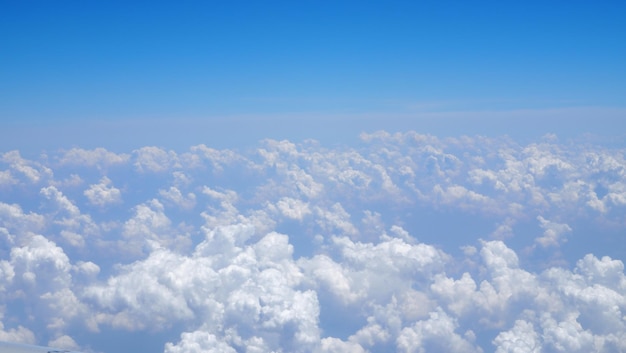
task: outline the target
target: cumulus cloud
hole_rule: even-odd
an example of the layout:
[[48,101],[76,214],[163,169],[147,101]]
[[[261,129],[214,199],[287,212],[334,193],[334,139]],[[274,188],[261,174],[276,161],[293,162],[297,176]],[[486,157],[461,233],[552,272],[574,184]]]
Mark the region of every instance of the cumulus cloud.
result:
[[87,198],[91,204],[98,206],[104,206],[108,204],[116,203],[121,202],[121,191],[110,184],[112,183],[110,179],[106,177],[103,177],[99,184],[95,184],[91,185],[88,189],[84,191],[84,194]]
[[28,160],[21,157],[19,151],[11,151],[3,154],[0,160],[4,163],[8,164],[9,170],[14,172],[5,174],[4,179],[14,183],[14,179],[11,175],[21,176],[27,183],[38,183],[43,177],[51,177],[52,171],[51,169],[37,162]]
[[[324,147],[320,143],[265,140],[256,149],[245,151],[215,149],[205,145],[192,146],[186,151],[170,151],[149,145],[126,153],[74,148],[29,160],[14,151],[4,153],[0,161],[0,339],[52,345],[70,349],[88,348],[95,334],[104,335],[103,341],[155,335],[165,352],[490,352],[553,352],[626,351],[626,279],[620,242],[614,238],[625,229],[626,162],[623,148],[564,142],[552,136],[524,145],[510,139],[475,136],[444,138],[419,133],[363,133],[359,145]],[[558,266],[544,264],[545,251],[563,257]],[[579,244],[594,244],[591,254]],[[107,351],[106,343],[94,350]]]
[[59,163],[63,165],[74,165],[90,167],[95,167],[99,169],[105,169],[111,166],[122,165],[128,162],[130,158],[130,155],[124,153],[118,154],[109,151],[103,148],[97,148],[92,150],[88,150],[79,148],[73,148],[59,156]]
[[15,179],[12,175],[10,171],[0,171],[0,186],[4,185],[7,186],[14,185],[18,183],[17,179]]
[[539,340],[539,336],[532,325],[533,324],[523,320],[517,320],[511,330],[500,332],[493,342],[497,347],[496,352],[499,353],[507,353],[522,352],[537,353],[541,352],[541,343]]
[[148,147],[143,147],[135,151],[136,157],[134,163],[135,168],[140,172],[163,172],[178,164],[178,155],[173,151],[166,151],[160,148],[153,146],[146,146]]
[[565,241],[564,235],[572,231],[571,227],[566,224],[564,224],[553,222],[547,220],[541,216],[536,217],[540,223],[540,227],[545,231],[542,236],[535,239],[536,243],[540,244],[542,247],[557,246],[561,243]]
[[20,325],[15,328],[5,329],[4,325],[0,320],[0,341],[4,341],[20,343],[29,344],[35,344],[35,337],[34,333],[30,330]]
[[192,209],[196,204],[196,198],[195,194],[190,192],[185,195],[175,186],[171,186],[168,190],[160,190],[159,195],[165,200],[169,202],[178,206],[183,209],[188,210]]

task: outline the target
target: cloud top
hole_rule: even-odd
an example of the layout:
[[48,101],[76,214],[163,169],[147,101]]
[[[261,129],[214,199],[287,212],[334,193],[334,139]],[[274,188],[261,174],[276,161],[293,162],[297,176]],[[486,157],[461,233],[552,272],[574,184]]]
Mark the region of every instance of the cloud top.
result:
[[[359,146],[325,147],[314,141],[301,142],[263,140],[255,150],[217,150],[201,144],[180,152],[149,146],[125,153],[75,148],[28,161],[17,151],[5,152],[0,160],[0,264],[0,339],[87,349],[94,334],[115,338],[129,332],[160,335],[164,352],[340,352],[407,352],[626,351],[626,278],[619,248],[595,245],[592,252],[579,248],[581,244],[615,244],[614,233],[624,231],[626,150],[587,143],[561,142],[553,136],[524,145],[507,138],[471,137],[443,138],[415,133],[380,133],[362,134]],[[35,311],[39,320],[24,314]]]

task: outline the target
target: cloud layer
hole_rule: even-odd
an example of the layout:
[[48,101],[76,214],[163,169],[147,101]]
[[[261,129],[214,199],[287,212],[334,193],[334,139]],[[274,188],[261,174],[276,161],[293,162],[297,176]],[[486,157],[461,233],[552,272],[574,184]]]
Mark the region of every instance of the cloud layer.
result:
[[467,137],[443,138],[411,132],[392,134],[383,131],[362,135],[358,146],[325,147],[312,140],[301,142],[266,140],[250,151],[220,150],[199,144],[186,151],[168,151],[152,145],[118,154],[104,149],[57,151],[29,159],[14,150],[0,154],[0,339],[75,348],[106,352],[107,344],[95,345],[89,341],[99,334],[114,339],[128,333],[172,337],[163,341],[163,352],[576,352],[626,352],[626,279],[622,260],[626,254],[619,235],[626,229],[626,149],[576,141],[560,142],[553,134],[525,146],[508,138]]

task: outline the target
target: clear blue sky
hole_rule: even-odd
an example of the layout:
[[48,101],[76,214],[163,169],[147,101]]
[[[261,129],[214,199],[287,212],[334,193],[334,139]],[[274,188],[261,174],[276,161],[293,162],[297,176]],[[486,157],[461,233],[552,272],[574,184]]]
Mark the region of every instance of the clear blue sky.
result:
[[619,109],[610,119],[623,115],[626,78],[626,4],[619,1],[423,2],[250,2],[242,1],[132,2],[120,1],[100,2],[2,1],[0,12],[0,118],[5,122],[36,123],[45,129],[67,123],[138,121],[146,127],[145,121],[182,118],[211,123],[221,118],[282,116],[315,119],[342,116],[410,117],[425,112],[470,112],[592,107],[599,109]]

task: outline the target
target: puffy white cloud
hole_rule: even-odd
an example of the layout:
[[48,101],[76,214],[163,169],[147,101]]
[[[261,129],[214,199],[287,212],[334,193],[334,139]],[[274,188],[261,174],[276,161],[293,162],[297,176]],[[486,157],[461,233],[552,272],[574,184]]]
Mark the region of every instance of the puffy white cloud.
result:
[[0,341],[13,342],[18,343],[31,344],[35,344],[35,334],[30,330],[20,325],[14,328],[6,329],[4,323],[0,320]]
[[0,171],[0,186],[9,186],[14,185],[18,183],[18,180],[13,177],[10,171]]
[[352,223],[350,219],[350,214],[344,209],[340,203],[335,203],[329,209],[318,207],[314,210],[318,217],[317,220],[318,224],[326,231],[336,235],[336,232],[343,235],[356,236],[358,232],[357,228]]
[[540,227],[544,230],[543,236],[536,238],[535,242],[540,244],[542,247],[557,246],[562,242],[566,241],[566,239],[563,239],[564,234],[570,233],[573,230],[567,224],[563,224],[550,221],[547,220],[541,216],[536,217],[540,223]]
[[196,197],[194,193],[187,193],[187,195],[183,195],[181,191],[175,186],[171,186],[168,190],[160,190],[159,195],[165,200],[171,203],[176,205],[185,210],[189,210],[194,208],[196,204]]
[[12,283],[13,279],[15,276],[15,272],[12,265],[8,261],[2,260],[0,262],[0,293],[4,292],[8,286]]
[[[291,257],[293,250],[286,235],[270,233],[249,246],[244,244],[251,235],[251,227],[230,226],[216,229],[208,232],[204,241],[198,245],[191,256],[180,255],[163,248],[154,251],[144,260],[123,267],[120,274],[109,279],[107,283],[88,288],[86,293],[104,312],[98,316],[100,322],[127,329],[160,328],[185,321],[205,323],[198,328],[205,333],[195,332],[183,333],[178,344],[168,344],[166,350],[220,349],[229,346],[237,347],[240,343],[252,339],[249,332],[257,332],[257,342],[278,349],[278,344],[288,344],[296,351],[307,350],[319,341],[318,314],[318,304],[315,292],[296,290],[303,276]],[[215,339],[207,343],[206,338],[213,335]]]
[[100,271],[100,267],[96,264],[92,262],[89,262],[79,261],[73,266],[73,270],[74,270],[78,273],[89,277],[93,277],[97,275]]
[[200,168],[203,164],[204,160],[208,161],[213,172],[221,173],[226,168],[233,165],[242,164],[247,167],[251,167],[250,163],[246,157],[232,150],[220,150],[208,147],[204,143],[196,146],[192,146],[190,149],[191,153],[185,154],[181,156],[186,165],[192,168]]
[[49,215],[54,218],[52,223],[61,227],[60,235],[63,240],[69,244],[76,247],[81,247],[85,246],[85,238],[91,235],[97,235],[99,232],[99,227],[93,220],[89,214],[82,214],[79,208],[62,192],[54,186],[49,186],[41,189],[40,194],[44,196],[47,200],[51,202],[54,207],[54,211]]
[[333,337],[328,337],[321,340],[321,352],[330,353],[342,353],[346,352],[355,353],[364,353],[367,351],[357,343],[353,342],[345,342],[337,338]]
[[105,285],[92,286],[86,290],[87,297],[95,301],[101,308],[112,312],[95,316],[98,321],[108,323],[115,327],[134,329],[141,329],[147,327],[161,328],[170,325],[175,321],[193,317],[193,313],[187,304],[179,288],[173,286],[180,280],[175,277],[182,274],[181,267],[190,268],[186,266],[185,259],[164,249],[152,252],[146,260],[122,267],[120,274],[109,279]]
[[84,194],[87,198],[91,204],[98,206],[105,206],[109,204],[121,202],[121,191],[113,186],[111,184],[111,180],[105,176],[101,180],[99,184],[95,184],[91,185],[88,189],[84,191]]
[[[470,137],[444,138],[414,133],[363,133],[360,146],[325,148],[316,142],[264,141],[253,151],[219,150],[201,144],[181,153],[148,146],[123,155],[107,151],[74,149],[30,162],[15,151],[3,154],[0,178],[0,306],[5,312],[0,337],[31,342],[35,340],[74,349],[85,344],[86,331],[114,335],[127,331],[144,331],[175,340],[164,345],[165,352],[276,352],[493,351],[499,352],[568,351],[626,351],[626,277],[619,247],[606,248],[607,256],[590,254],[580,257],[580,243],[613,237],[626,227],[623,217],[626,168],[623,150],[584,144],[565,144],[552,137],[523,146],[507,138]],[[547,250],[564,258],[558,267],[540,262]],[[42,318],[34,321],[23,314],[35,312]],[[586,233],[591,228],[603,236]]]
[[56,338],[56,339],[52,340],[47,343],[47,346],[64,349],[73,350],[79,350],[80,348],[76,342],[70,336],[66,335],[62,335],[62,336]]
[[130,159],[130,155],[125,153],[119,154],[114,153],[102,148],[96,148],[92,150],[88,150],[79,148],[72,148],[59,157],[59,163],[62,165],[75,165],[91,167],[95,167],[99,169],[105,169],[111,166],[118,165],[122,165],[128,163]]
[[149,172],[163,172],[169,170],[170,168],[178,165],[178,155],[173,151],[166,151],[160,148],[153,146],[147,146],[134,151],[135,155],[136,155],[134,165],[137,170],[142,173]]
[[40,235],[34,235],[26,245],[19,247],[14,247],[11,251],[11,263],[15,270],[16,276],[15,280],[23,282],[28,286],[34,288],[40,288],[41,291],[56,290],[60,290],[69,286],[71,279],[70,271],[71,267],[69,259],[63,250],[53,242]]
[[276,203],[275,208],[284,216],[291,219],[299,220],[303,220],[303,218],[311,213],[308,203],[301,200],[287,197],[282,198]]
[[1,156],[0,161],[9,164],[9,170],[14,172],[3,178],[7,179],[8,178],[10,182],[13,182],[13,177],[19,175],[26,179],[27,183],[38,183],[44,178],[48,179],[52,177],[52,170],[48,167],[36,162],[27,160],[21,157],[19,151],[11,151],[5,153]]
[[539,335],[535,330],[532,323],[522,320],[517,320],[513,328],[508,331],[503,331],[498,334],[493,343],[497,346],[496,353],[537,353],[541,352],[542,343],[539,339]]
[[222,339],[220,339],[213,334],[198,330],[200,331],[188,332],[184,332],[181,336],[181,342],[177,344],[167,343],[165,347],[165,353],[237,353],[235,349]]
[[[482,352],[482,350],[456,332],[458,325],[453,318],[448,315],[441,308],[431,313],[429,320],[418,321],[412,326],[404,328],[397,339],[398,352],[418,352],[422,353],[435,351],[448,352]],[[469,333],[468,337],[473,337]]]
[[172,227],[172,223],[166,214],[164,206],[156,199],[137,205],[134,209],[134,216],[124,223],[122,234],[124,238],[119,240],[120,250],[136,255],[143,254],[161,246],[171,247],[175,249],[183,249],[189,246],[189,239],[187,234],[181,233],[176,229]]
[[0,201],[0,232],[6,240],[9,245],[20,244],[33,234],[43,229],[45,225],[45,216],[33,212],[25,213],[19,204],[7,204]]
[[543,331],[544,342],[550,347],[559,352],[586,352],[595,351],[594,346],[594,338],[592,333],[588,330],[584,330],[574,316],[570,315],[563,321],[558,322],[548,313],[542,314],[541,323]]

